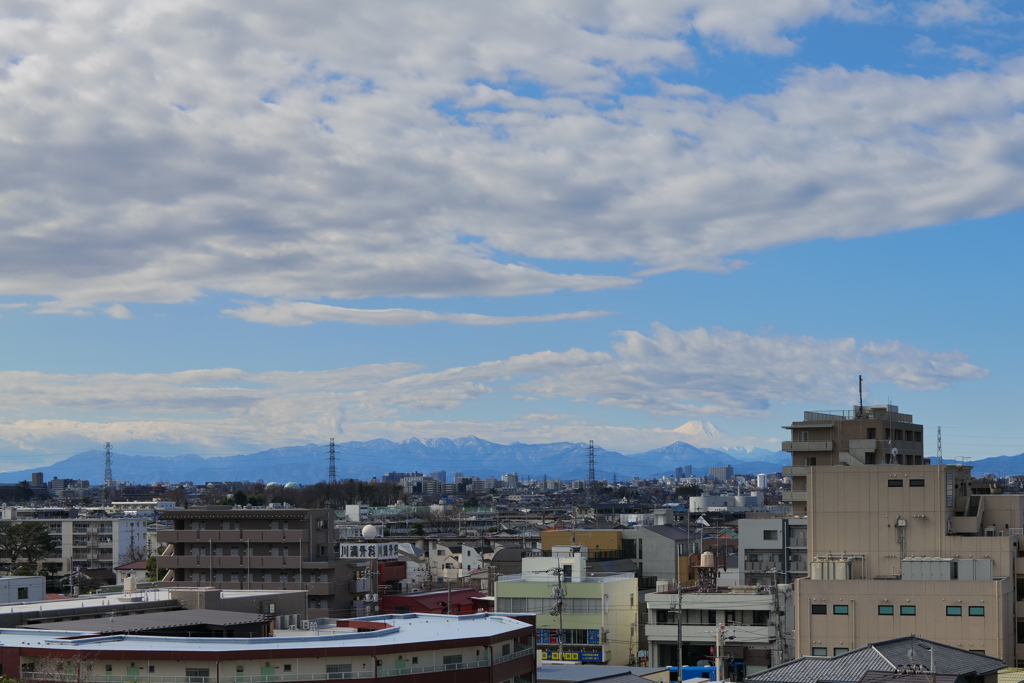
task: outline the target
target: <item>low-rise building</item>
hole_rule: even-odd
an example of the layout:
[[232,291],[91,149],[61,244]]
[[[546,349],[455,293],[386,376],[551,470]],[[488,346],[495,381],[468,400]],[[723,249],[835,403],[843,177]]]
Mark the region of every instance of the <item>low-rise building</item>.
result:
[[793,593],[791,585],[779,585],[776,590],[751,586],[720,587],[714,592],[685,591],[680,595],[673,584],[661,583],[656,591],[644,596],[648,616],[645,630],[652,666],[678,666],[679,641],[682,637],[683,666],[692,666],[703,660],[713,660],[717,628],[723,624],[727,641],[725,652],[732,667],[739,665],[747,672],[759,671],[792,658],[793,652]]
[[[384,615],[356,621],[320,621],[317,629],[276,631],[269,637],[225,637],[230,625],[207,629],[207,637],[160,636],[113,632],[104,624],[105,635],[67,623],[55,630],[0,629],[0,667],[23,681],[115,680],[151,683],[170,681],[205,683],[263,681],[325,681],[354,678],[398,677],[410,683],[456,680],[462,683],[509,681],[524,683],[535,680],[534,629],[527,616],[520,619],[505,615],[479,614],[462,616],[422,615]],[[168,625],[181,623],[180,612],[171,612],[167,618]],[[252,618],[237,620],[248,634],[253,630]],[[160,629],[159,614],[149,620],[149,630]]]
[[528,613],[536,615],[538,656],[543,661],[560,661],[622,665],[635,664],[639,641],[638,617],[639,599],[637,578],[631,573],[586,573],[586,547],[578,549],[570,556],[560,556],[560,549],[555,547],[555,557],[523,557],[523,574],[498,577],[495,586],[498,612]]

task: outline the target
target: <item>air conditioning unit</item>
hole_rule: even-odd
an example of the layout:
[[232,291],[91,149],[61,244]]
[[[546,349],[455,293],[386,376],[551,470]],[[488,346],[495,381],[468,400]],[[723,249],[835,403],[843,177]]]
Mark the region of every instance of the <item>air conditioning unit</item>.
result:
[[302,620],[301,623],[301,629],[304,630],[309,630],[310,628],[310,621],[308,620]]

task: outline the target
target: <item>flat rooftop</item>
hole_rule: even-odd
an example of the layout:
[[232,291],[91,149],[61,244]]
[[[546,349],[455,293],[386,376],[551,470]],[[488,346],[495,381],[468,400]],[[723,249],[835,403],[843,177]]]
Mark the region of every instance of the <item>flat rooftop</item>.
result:
[[[293,649],[305,650],[312,646],[329,647],[351,647],[430,644],[442,640],[499,636],[522,629],[532,630],[533,626],[510,615],[485,613],[467,615],[443,615],[421,614],[385,615],[357,619],[361,623],[381,623],[386,626],[380,630],[357,632],[353,627],[321,626],[317,631],[280,630],[269,638],[198,638],[134,635],[99,635],[92,631],[68,628],[48,630],[23,628],[0,629],[0,645],[67,649],[71,651],[89,652],[101,657],[104,653],[166,651],[187,653],[206,652],[225,652],[266,649],[270,645],[276,651]],[[59,626],[80,622],[62,622]]]

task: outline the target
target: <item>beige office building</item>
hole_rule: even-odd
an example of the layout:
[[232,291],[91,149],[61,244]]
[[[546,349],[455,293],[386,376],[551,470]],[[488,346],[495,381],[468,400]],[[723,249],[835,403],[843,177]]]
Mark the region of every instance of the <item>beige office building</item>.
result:
[[796,582],[796,644],[798,655],[835,655],[877,641],[913,634],[950,645],[997,657],[1013,666],[1024,660],[1024,645],[1017,647],[1018,630],[1024,638],[1024,621],[1018,627],[1017,614],[1024,620],[1024,602],[1016,602],[1018,571],[1024,588],[1024,555],[1018,559],[1024,528],[1024,496],[992,494],[987,486],[972,490],[970,466],[930,464],[922,455],[922,427],[890,405],[832,413],[806,413],[804,421],[789,425],[795,437],[783,447],[793,453],[794,465],[784,472],[794,478],[794,500],[807,513],[809,576]]

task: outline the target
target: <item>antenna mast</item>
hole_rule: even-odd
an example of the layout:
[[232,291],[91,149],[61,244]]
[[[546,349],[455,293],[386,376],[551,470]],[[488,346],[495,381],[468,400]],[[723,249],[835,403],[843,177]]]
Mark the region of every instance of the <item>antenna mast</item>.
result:
[[864,418],[863,392],[863,379],[862,375],[858,375],[859,385],[859,402],[860,412],[859,417]]
[[943,463],[942,442],[941,427],[939,425],[937,435],[937,443],[936,456],[937,464],[942,465]]

